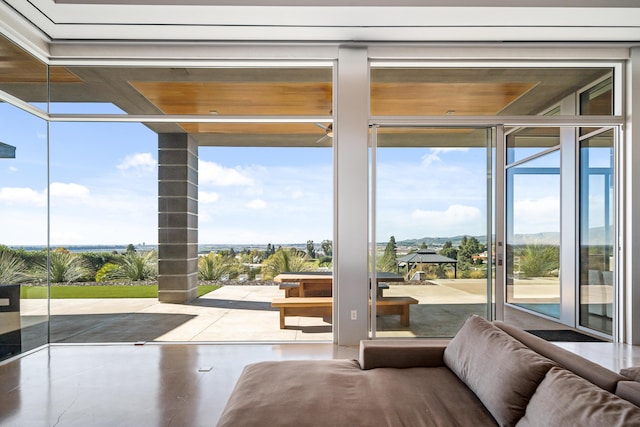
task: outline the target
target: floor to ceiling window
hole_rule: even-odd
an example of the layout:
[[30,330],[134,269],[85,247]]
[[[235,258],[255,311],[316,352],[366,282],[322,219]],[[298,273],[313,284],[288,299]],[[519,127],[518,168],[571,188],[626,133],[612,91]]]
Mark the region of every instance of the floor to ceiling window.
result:
[[[46,108],[48,87],[46,66],[4,38],[0,38],[0,47],[3,57],[0,69],[0,90],[4,94],[0,103],[0,360],[48,343],[49,316],[47,278],[47,235],[48,179],[47,172],[48,134],[47,121],[42,117]],[[4,100],[7,95],[22,101],[18,106]]]

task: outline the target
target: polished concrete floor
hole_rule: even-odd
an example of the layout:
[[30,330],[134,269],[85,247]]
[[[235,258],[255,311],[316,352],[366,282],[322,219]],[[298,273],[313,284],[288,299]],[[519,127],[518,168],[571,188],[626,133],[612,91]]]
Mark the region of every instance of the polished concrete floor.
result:
[[[167,344],[148,343],[143,345],[59,345],[53,345],[0,365],[0,425],[14,427],[47,426],[66,427],[79,426],[83,427],[210,426],[215,425],[244,366],[250,363],[266,360],[357,358],[357,348],[314,343],[262,344]],[[597,343],[558,343],[563,347],[583,355],[611,369],[640,365],[640,347],[636,347],[601,342]]]
[[198,426],[214,426],[244,366],[257,361],[272,360],[357,358],[357,349],[326,344],[242,345],[154,344],[132,345],[53,345],[0,366],[0,425],[16,427],[65,426],[93,427]]
[[[277,287],[226,286],[189,304],[160,304],[155,299],[113,300],[51,300],[51,341],[57,343],[0,365],[0,426],[211,426],[215,424],[244,366],[249,363],[265,360],[356,358],[357,348],[332,346],[331,324],[320,318],[287,318],[287,330],[278,329],[278,312],[269,307],[271,299],[281,295]],[[413,337],[423,335],[452,336],[469,313],[485,310],[482,288],[469,283],[436,286],[397,286],[385,291],[390,295],[412,295],[421,303],[412,307],[410,328],[401,327],[395,315],[378,320],[379,337]],[[556,343],[613,370],[640,365],[640,347],[599,342],[595,343]],[[22,300],[23,349],[36,348],[46,343],[46,300]],[[565,326],[518,310],[506,309],[505,320],[519,327],[531,329],[559,329]]]

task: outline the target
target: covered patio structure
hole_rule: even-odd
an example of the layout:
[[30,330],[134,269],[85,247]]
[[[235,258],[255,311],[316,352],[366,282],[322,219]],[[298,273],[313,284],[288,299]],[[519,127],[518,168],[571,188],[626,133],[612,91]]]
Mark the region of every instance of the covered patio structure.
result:
[[398,271],[403,264],[407,269],[407,273],[418,264],[452,264],[454,268],[454,278],[457,278],[457,260],[452,259],[436,253],[434,250],[425,249],[421,249],[416,252],[408,254],[397,259],[398,267]]

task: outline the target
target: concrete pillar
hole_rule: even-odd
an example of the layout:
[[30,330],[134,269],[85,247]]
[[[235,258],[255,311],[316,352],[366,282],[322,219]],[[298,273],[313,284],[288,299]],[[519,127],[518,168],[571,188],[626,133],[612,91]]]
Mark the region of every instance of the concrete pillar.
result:
[[158,222],[158,297],[160,302],[177,303],[184,303],[197,299],[198,271],[198,213],[198,144],[187,134],[158,134],[158,181],[159,185]]

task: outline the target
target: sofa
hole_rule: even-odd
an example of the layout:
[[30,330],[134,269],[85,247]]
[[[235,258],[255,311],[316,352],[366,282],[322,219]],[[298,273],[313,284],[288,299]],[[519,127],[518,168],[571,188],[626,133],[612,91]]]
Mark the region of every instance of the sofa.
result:
[[245,367],[225,407],[218,426],[488,426],[640,426],[640,370],[631,369],[616,373],[524,331],[499,321],[491,322],[477,316],[470,316],[454,338],[449,341],[415,340],[361,341],[359,360],[298,360],[254,363]]

